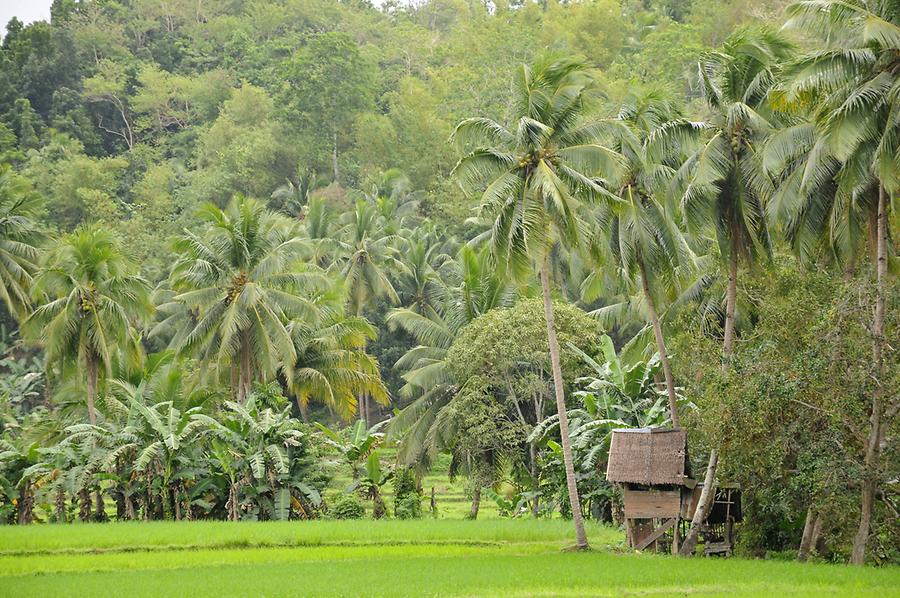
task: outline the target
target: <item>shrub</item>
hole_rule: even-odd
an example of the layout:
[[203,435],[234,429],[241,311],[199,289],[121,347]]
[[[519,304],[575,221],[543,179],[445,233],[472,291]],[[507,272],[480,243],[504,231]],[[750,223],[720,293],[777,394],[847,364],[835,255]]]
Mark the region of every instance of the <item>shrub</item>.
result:
[[394,509],[396,517],[402,519],[413,519],[421,517],[421,496],[418,490],[413,473],[409,468],[398,471],[393,480],[394,492]]
[[360,519],[364,517],[365,513],[365,508],[361,501],[357,496],[351,494],[347,494],[338,498],[329,510],[329,515],[335,519]]
[[399,501],[395,501],[395,516],[399,519],[416,519],[420,518],[422,514],[421,507],[421,497],[416,492],[409,494]]

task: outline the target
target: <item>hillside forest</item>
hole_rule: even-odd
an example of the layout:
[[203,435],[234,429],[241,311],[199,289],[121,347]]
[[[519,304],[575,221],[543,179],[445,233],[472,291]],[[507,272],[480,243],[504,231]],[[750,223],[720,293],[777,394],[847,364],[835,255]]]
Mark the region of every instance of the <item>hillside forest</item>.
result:
[[[0,519],[11,524],[85,521],[429,516],[421,478],[436,469],[464,483],[471,519],[495,505],[504,518],[572,518],[577,545],[587,546],[583,519],[622,524],[622,492],[604,476],[612,429],[674,426],[687,430],[694,478],[742,487],[744,518],[738,531],[739,554],[877,564],[900,563],[900,377],[896,240],[900,226],[900,3],[895,0],[383,0],[54,0],[50,22],[7,22],[0,59]],[[353,488],[334,496],[335,462],[352,471]],[[393,485],[394,505],[384,503],[385,484]]]

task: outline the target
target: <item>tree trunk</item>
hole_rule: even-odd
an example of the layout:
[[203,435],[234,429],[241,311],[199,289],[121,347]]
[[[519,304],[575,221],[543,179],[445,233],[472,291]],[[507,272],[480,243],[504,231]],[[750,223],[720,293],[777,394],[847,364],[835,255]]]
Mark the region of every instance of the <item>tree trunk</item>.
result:
[[21,484],[19,489],[17,505],[17,524],[22,525],[27,525],[33,523],[33,517],[34,495],[31,479],[25,479]]
[[662,329],[650,289],[645,265],[643,259],[639,255],[638,260],[642,282],[642,287],[655,337],[657,348],[659,353],[664,375],[669,405],[672,427],[676,429],[680,427],[677,411],[677,401],[673,377],[667,353]]
[[798,562],[807,562],[810,553],[814,547],[814,532],[816,527],[821,525],[819,522],[820,516],[813,503],[808,508],[802,536],[797,558]]
[[241,342],[239,359],[240,363],[237,398],[239,403],[244,405],[251,392],[252,375],[251,362],[252,355],[249,340],[247,337],[247,331],[241,332]]
[[362,421],[367,429],[369,428],[368,407],[368,397],[366,393],[362,393],[359,398],[358,403],[358,413],[360,421]]
[[688,532],[679,550],[679,556],[692,556],[696,549],[700,531],[706,520],[713,505],[715,494],[715,478],[718,460],[718,454],[715,448],[711,452],[701,495]]
[[537,450],[534,443],[530,443],[529,446],[530,468],[530,474],[532,485],[532,491],[535,495],[532,502],[532,513],[533,517],[538,518],[540,511],[540,484],[539,471],[537,461]]
[[86,522],[90,519],[92,507],[90,492],[85,489],[81,489],[78,494],[79,506],[79,517],[82,522]]
[[55,507],[56,523],[66,523],[67,518],[66,513],[66,494],[64,488],[60,485],[57,489],[56,494]]
[[98,522],[103,522],[108,520],[105,510],[105,504],[102,491],[99,487],[95,491],[95,509],[94,520]]
[[479,486],[473,490],[472,502],[468,519],[476,520],[479,512],[481,497],[481,487]]
[[588,543],[585,531],[575,476],[567,413],[560,360],[560,350],[555,328],[554,316],[550,288],[550,275],[549,260],[546,255],[543,260],[540,277],[541,281],[545,316],[551,360],[557,410],[559,418],[559,425],[569,498],[576,534],[576,544],[579,549],[588,549]]
[[729,275],[726,296],[726,308],[724,330],[724,344],[723,349],[724,359],[726,362],[730,361],[733,351],[733,347],[735,331],[735,317],[737,286],[738,256],[737,242],[733,239],[729,261]]
[[886,193],[884,187],[879,185],[877,221],[876,297],[876,302],[873,326],[873,359],[877,382],[873,395],[870,419],[870,428],[866,443],[864,462],[864,475],[861,494],[861,511],[859,525],[854,538],[850,561],[852,565],[864,565],[866,545],[869,535],[876,491],[882,433],[884,403],[882,395],[884,391],[883,381],[885,373],[883,350],[885,334],[885,303],[887,268],[887,236]]
[[97,357],[92,352],[88,352],[86,358],[87,382],[87,404],[89,423],[96,426],[96,421],[95,400],[97,395],[98,377],[98,370],[99,366]]
[[297,403],[299,411],[301,416],[301,420],[305,423],[309,424],[309,410],[308,403],[297,399]]
[[333,170],[333,178],[334,182],[339,184],[339,171],[338,162],[337,139],[337,135],[336,131],[333,135],[333,150],[332,154]]

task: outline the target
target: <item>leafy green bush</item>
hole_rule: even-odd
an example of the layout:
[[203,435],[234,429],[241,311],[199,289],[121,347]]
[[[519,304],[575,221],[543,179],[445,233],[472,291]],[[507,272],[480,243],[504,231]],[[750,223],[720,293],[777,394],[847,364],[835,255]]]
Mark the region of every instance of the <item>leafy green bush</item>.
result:
[[329,510],[330,516],[335,519],[360,519],[364,517],[365,513],[365,508],[360,499],[356,496],[352,494],[345,494],[336,500]]
[[394,508],[396,517],[402,519],[415,519],[421,517],[421,496],[417,487],[412,470],[407,468],[399,471],[395,475],[393,483],[394,489]]
[[400,500],[395,502],[395,516],[399,519],[416,519],[420,518],[422,514],[421,503],[421,497],[416,493],[410,493]]

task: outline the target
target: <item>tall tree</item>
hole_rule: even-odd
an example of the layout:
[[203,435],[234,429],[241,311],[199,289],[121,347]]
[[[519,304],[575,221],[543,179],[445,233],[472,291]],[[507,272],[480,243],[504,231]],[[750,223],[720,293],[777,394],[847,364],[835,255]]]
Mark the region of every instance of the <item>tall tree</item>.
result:
[[569,498],[576,530],[576,541],[579,548],[588,548],[574,472],[558,341],[554,324],[549,258],[551,250],[556,243],[572,248],[580,246],[583,224],[579,216],[579,198],[593,198],[609,195],[594,176],[601,174],[613,179],[621,169],[620,156],[614,151],[598,144],[596,127],[581,121],[596,87],[589,70],[581,60],[546,55],[538,58],[532,65],[524,65],[516,72],[514,103],[516,121],[512,130],[488,118],[468,118],[456,127],[454,135],[460,141],[480,141],[481,145],[461,158],[453,171],[465,188],[481,191],[482,211],[494,220],[490,241],[496,264],[509,274],[520,279],[537,269],[540,276]]
[[[384,298],[395,305],[399,300],[390,275],[390,269],[401,267],[401,263],[395,257],[396,251],[393,245],[394,237],[385,231],[385,220],[377,208],[377,204],[368,199],[359,199],[356,203],[353,211],[346,214],[339,238],[340,249],[342,253],[342,269],[349,308],[355,316],[362,317],[364,310],[380,298]],[[364,393],[360,396],[359,407],[359,417],[368,424],[369,416],[368,396]]]
[[10,313],[20,318],[26,317],[31,305],[29,294],[32,277],[37,266],[38,252],[36,246],[39,236],[38,226],[35,221],[36,211],[39,204],[39,197],[34,191],[29,180],[16,174],[9,165],[0,165],[0,295]]
[[91,425],[96,423],[95,403],[100,367],[110,370],[116,352],[133,339],[135,323],[152,312],[147,281],[134,274],[136,268],[120,251],[118,242],[109,230],[96,225],[87,225],[62,238],[50,251],[34,279],[33,294],[36,298],[46,297],[47,302],[37,307],[25,323],[25,329],[44,346],[48,361],[78,361],[83,365],[86,385],[88,415]]
[[[739,262],[752,264],[758,254],[771,251],[765,208],[774,187],[763,166],[761,146],[778,122],[779,114],[770,108],[771,94],[778,81],[779,70],[792,53],[792,45],[777,31],[765,27],[742,29],[730,35],[720,50],[705,53],[699,64],[699,79],[710,116],[707,125],[709,137],[683,165],[676,180],[686,185],[681,204],[689,227],[695,233],[711,229],[717,241],[719,253],[727,263],[722,369],[728,370],[734,348]],[[712,489],[718,464],[718,450],[712,447],[705,478],[706,484],[688,533],[680,549],[682,555],[693,554],[702,524],[714,497]]]
[[478,317],[495,308],[511,306],[514,296],[509,284],[498,275],[486,248],[479,251],[465,245],[456,260],[446,263],[442,269],[444,276],[437,282],[437,297],[432,309],[418,311],[415,304],[391,311],[387,319],[388,326],[401,328],[415,339],[417,345],[408,351],[394,364],[394,368],[403,371],[404,386],[400,390],[401,395],[414,399],[412,403],[391,420],[390,437],[401,438],[398,456],[404,464],[422,466],[430,461],[430,440],[437,437],[436,421],[453,396],[454,381],[447,359],[449,349],[463,328]]
[[[255,200],[237,195],[224,210],[209,203],[198,214],[207,227],[199,234],[187,230],[177,245],[180,256],[172,271],[172,285],[179,293],[172,299],[192,312],[192,321],[183,334],[176,335],[173,342],[179,349],[196,351],[202,360],[231,369],[235,395],[239,403],[245,402],[254,379],[274,374],[282,364],[293,364],[298,356],[287,324],[292,319],[310,313],[310,303],[298,292],[310,278],[300,267],[298,258],[303,242],[294,233],[294,223],[285,217],[271,212]],[[293,370],[288,366],[284,371],[289,378]]]
[[[668,184],[675,173],[685,148],[678,140],[689,141],[698,126],[683,119],[673,104],[656,92],[630,97],[621,108],[616,119],[602,124],[609,127],[613,141],[610,145],[623,156],[626,162],[625,176],[617,184],[621,201],[606,205],[599,211],[597,231],[604,239],[605,251],[611,259],[611,264],[626,282],[640,287],[647,318],[652,328],[665,380],[672,425],[679,428],[676,391],[657,306],[660,299],[678,288],[679,269],[692,268],[693,255],[676,223],[675,215],[665,201]],[[596,298],[597,289],[591,289],[590,277],[587,281],[588,299]]]
[[[870,426],[865,443],[864,476],[862,482],[860,519],[850,559],[853,564],[864,564],[877,490],[886,411],[900,409],[900,403],[890,397],[885,378],[886,352],[892,351],[884,338],[890,245],[888,218],[893,198],[900,190],[900,124],[895,116],[900,108],[900,76],[897,72],[897,57],[900,52],[900,7],[891,1],[822,0],[797,2],[789,7],[787,27],[801,29],[819,41],[820,46],[793,66],[788,90],[796,97],[813,94],[817,101],[812,117],[821,140],[817,148],[839,162],[834,199],[837,214],[851,213],[851,221],[867,221],[873,224],[871,257],[874,261],[874,282],[876,302],[872,326],[873,346],[873,372],[877,381],[869,413]],[[852,229],[846,226],[832,226],[829,234],[834,243],[845,242]],[[801,186],[801,193],[814,185]],[[839,225],[849,219],[836,220]]]
[[734,349],[738,273],[740,261],[751,264],[757,255],[771,250],[764,206],[774,188],[763,168],[760,146],[777,124],[778,115],[769,108],[770,93],[777,82],[778,71],[785,60],[791,56],[792,47],[783,35],[769,28],[740,29],[729,37],[721,49],[706,53],[699,64],[700,83],[710,116],[707,125],[709,137],[685,162],[676,180],[685,186],[682,203],[689,230],[698,234],[710,231],[715,237],[727,270],[723,354],[727,363]]

